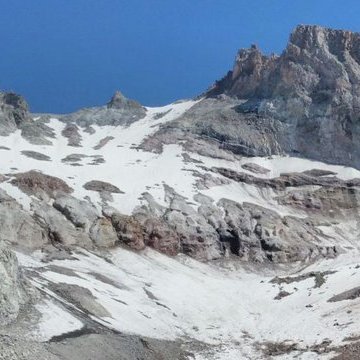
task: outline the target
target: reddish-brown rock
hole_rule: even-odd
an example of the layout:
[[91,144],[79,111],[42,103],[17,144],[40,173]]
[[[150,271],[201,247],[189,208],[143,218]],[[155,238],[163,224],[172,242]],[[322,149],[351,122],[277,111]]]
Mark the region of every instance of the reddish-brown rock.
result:
[[144,231],[142,226],[134,217],[120,214],[118,213],[114,213],[111,218],[112,224],[117,234],[119,241],[124,243],[134,250],[141,250],[145,248],[145,240]]
[[55,197],[55,194],[59,192],[67,193],[68,194],[73,192],[73,189],[67,185],[65,181],[56,177],[50,176],[37,171],[32,170],[30,171],[16,174],[14,179],[10,182],[19,188],[24,192],[30,195],[37,195],[41,192],[45,193],[51,197]]
[[158,251],[167,255],[174,256],[178,254],[180,250],[180,240],[179,236],[166,222],[156,218],[150,218],[145,221],[144,226],[146,234],[146,245]]

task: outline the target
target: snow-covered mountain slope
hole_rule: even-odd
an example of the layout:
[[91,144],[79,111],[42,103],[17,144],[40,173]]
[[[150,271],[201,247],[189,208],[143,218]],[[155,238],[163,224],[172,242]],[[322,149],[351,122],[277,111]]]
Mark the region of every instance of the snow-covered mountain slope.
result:
[[[359,240],[360,178],[356,120],[358,88],[347,83],[357,84],[357,56],[351,49],[359,37],[319,28],[298,27],[292,36],[287,51],[280,57],[266,58],[255,47],[239,54],[234,71],[202,97],[155,108],[147,108],[117,92],[106,106],[84,109],[65,115],[31,114],[24,99],[14,94],[0,93],[0,325],[0,354],[7,359],[119,359],[321,359],[358,359],[359,350]],[[329,80],[327,89],[319,79],[326,75],[309,54],[326,62],[326,68],[334,66],[333,57],[343,55],[341,81]],[[301,70],[294,78],[292,64]],[[340,94],[347,94],[342,108]]]
[[[168,340],[186,339],[211,345],[198,352],[197,359],[263,359],[267,353],[280,354],[279,358],[324,359],[332,358],[338,349],[357,335],[359,327],[358,319],[360,309],[353,298],[355,293],[352,289],[359,289],[360,274],[357,255],[350,254],[341,256],[336,260],[325,260],[288,276],[284,271],[267,270],[260,274],[237,266],[225,267],[214,264],[204,264],[186,257],[170,258],[150,249],[139,253],[120,248],[110,251],[106,259],[84,251],[75,252],[72,259],[57,260],[42,262],[43,256],[40,252],[31,257],[18,253],[20,263],[29,271],[32,284],[48,295],[36,307],[42,315],[29,336],[42,341],[89,326],[86,321],[77,319],[77,313],[86,313],[94,321],[117,331]],[[87,289],[86,298],[81,293],[80,288]],[[61,318],[61,326],[57,325]],[[278,347],[277,351],[271,349]]]
[[[86,203],[71,203],[56,208],[64,222],[74,223],[76,230],[87,232],[91,226],[73,219],[82,216],[81,206],[89,205],[96,217],[110,216],[115,212],[133,216],[137,213],[163,217],[176,229],[182,219],[178,215],[173,222],[162,214],[172,212],[194,218],[203,227],[235,216],[235,226],[244,227],[244,208],[258,212],[248,217],[254,234],[262,217],[262,231],[280,232],[279,239],[268,235],[268,244],[262,243],[261,234],[253,247],[277,262],[290,262],[295,253],[308,248],[303,256],[294,258],[305,262],[273,267],[261,254],[239,249],[229,239],[229,247],[213,256],[221,260],[206,265],[183,255],[171,258],[148,248],[139,253],[120,247],[114,249],[85,245],[91,252],[71,246],[71,253],[63,252],[61,243],[52,240],[53,249],[44,241],[42,254],[32,244],[25,254],[18,239],[12,242],[17,248],[19,261],[33,287],[38,289],[42,295],[35,305],[36,320],[25,326],[28,340],[46,342],[78,332],[94,331],[94,323],[114,331],[163,340],[179,341],[199,359],[260,359],[278,354],[281,359],[297,357],[304,359],[331,358],[348,340],[357,335],[358,243],[357,203],[350,206],[343,194],[339,197],[336,189],[347,189],[360,174],[359,170],[290,156],[216,158],[189,151],[183,144],[166,145],[161,153],[148,152],[140,147],[144,140],[158,130],[160,126],[175,120],[200,101],[181,102],[160,108],[147,108],[145,117],[129,125],[109,126],[92,125],[92,133],[79,126],[80,146],[70,146],[64,134],[67,123],[50,116],[46,124],[55,134],[48,145],[34,145],[23,137],[20,130],[1,138],[2,152],[0,171],[4,176],[0,187],[16,200],[25,212],[37,220],[52,222],[38,211],[40,205],[55,206],[63,194],[40,191],[43,183],[32,182],[31,176],[23,183],[17,181],[17,176],[34,170],[61,180],[74,190],[70,196]],[[94,191],[85,189],[84,185],[95,180],[117,187],[121,192]],[[244,266],[233,254],[242,258],[264,262],[263,269],[255,264]],[[333,296],[350,290],[351,294],[338,301],[328,302]],[[295,222],[286,225],[290,230],[290,236],[282,236],[285,218]],[[242,174],[242,181],[215,169],[227,169],[235,174]],[[282,185],[283,173],[292,173],[287,178],[288,184]],[[312,263],[319,256],[335,259]],[[204,224],[195,217],[204,216],[209,223]],[[292,237],[303,242],[294,245]],[[238,235],[242,242],[246,242],[245,235]],[[283,251],[286,257],[274,257]],[[206,250],[210,258],[214,252]],[[250,244],[253,236],[247,234]],[[192,232],[190,223],[186,231]],[[198,257],[196,249],[191,255]],[[132,229],[122,230],[130,234]]]
[[[122,212],[130,215],[135,207],[140,204],[139,197],[150,188],[158,200],[162,201],[162,182],[164,181],[170,186],[179,186],[182,193],[189,196],[193,195],[191,176],[181,170],[183,165],[180,146],[172,146],[160,156],[137,149],[145,137],[153,133],[159,125],[175,119],[197,102],[187,101],[159,108],[148,108],[146,117],[127,127],[121,126],[102,126],[92,125],[94,133],[89,133],[80,127],[81,147],[68,146],[68,139],[61,134],[67,125],[55,118],[50,118],[48,126],[54,133],[55,138],[51,140],[51,145],[33,145],[21,136],[21,129],[10,136],[1,137],[1,145],[11,150],[1,150],[3,155],[0,167],[0,173],[7,174],[37,170],[49,175],[64,179],[74,190],[74,196],[80,198],[89,197],[94,205],[101,207],[102,202],[97,192],[86,190],[83,185],[92,180],[99,180],[111,183],[122,190],[125,194],[113,194],[114,200],[110,203]],[[32,158],[22,152],[31,151],[45,155],[48,159],[44,161]],[[94,149],[104,139],[109,139],[107,143],[98,149]],[[25,206],[30,201],[23,196],[22,201]],[[160,120],[156,119],[157,114],[165,114]],[[75,160],[65,158],[75,154]]]

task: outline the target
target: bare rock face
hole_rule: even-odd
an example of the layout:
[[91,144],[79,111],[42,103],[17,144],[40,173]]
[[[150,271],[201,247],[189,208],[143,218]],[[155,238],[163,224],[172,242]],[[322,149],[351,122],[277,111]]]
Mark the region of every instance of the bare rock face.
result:
[[312,224],[311,220],[305,220],[294,217],[281,217],[276,212],[251,204],[245,203],[241,205],[229,200],[221,200],[220,205],[224,208],[225,214],[226,231],[227,235],[222,240],[229,243],[231,252],[238,255],[244,260],[262,262],[268,260],[277,263],[284,263],[298,261],[306,261],[315,259],[319,257],[335,257],[337,253],[336,247],[327,245],[321,245],[321,232]]
[[180,237],[175,230],[168,225],[165,221],[159,218],[155,218],[149,217],[143,224],[146,235],[146,245],[162,253],[170,256],[174,256],[179,253],[181,248]]
[[216,83],[207,95],[212,96],[223,94],[242,99],[247,99],[246,103],[238,108],[247,117],[255,113],[259,118],[266,119],[270,126],[273,120],[286,123],[289,129],[279,134],[278,139],[283,150],[287,152],[294,151],[309,157],[336,163],[360,166],[359,132],[358,128],[360,96],[360,34],[347,31],[326,29],[319,26],[310,26],[300,25],[292,33],[287,47],[281,56],[264,56],[255,46],[248,50],[240,50],[233,69],[224,79]]
[[28,301],[26,291],[21,280],[21,276],[18,267],[17,259],[14,253],[0,243],[0,279],[1,277],[0,286],[0,325],[3,326],[8,324],[17,318],[21,305]]
[[89,232],[91,238],[95,245],[101,248],[109,248],[114,246],[118,241],[117,233],[113,227],[111,221],[106,218],[100,218],[95,221],[91,227]]
[[22,151],[21,150],[22,155],[26,156],[33,159],[41,161],[51,161],[51,158],[48,156],[44,154],[35,151],[31,151],[26,150]]
[[33,249],[38,248],[47,243],[47,235],[39,224],[33,219],[29,213],[22,209],[20,205],[4,191],[0,189],[0,242],[5,242],[14,244],[26,248]]
[[144,197],[148,205],[136,210],[135,216],[146,227],[149,244],[151,244],[157,249],[168,254],[174,254],[178,252],[184,253],[192,257],[203,261],[207,261],[220,258],[225,252],[220,240],[219,235],[208,219],[204,215],[201,210],[197,211],[191,206],[190,206],[185,198],[178,194],[171,187],[165,186],[166,198],[167,206],[160,206],[149,193]]
[[292,154],[335,164],[340,164],[360,168],[360,133],[359,126],[360,90],[360,57],[359,52],[360,34],[347,31],[326,29],[321,27],[300,25],[291,34],[287,47],[280,56],[264,56],[256,46],[239,51],[233,69],[204,94],[204,98],[177,120],[161,127],[158,132],[144,141],[142,148],[146,150],[161,152],[163,144],[170,144],[182,142],[187,150],[209,156],[225,158],[227,153],[239,154],[243,156],[262,156]]
[[52,243],[53,245],[66,247],[78,245],[87,248],[91,248],[93,245],[92,241],[89,236],[84,230],[83,228],[76,227],[71,221],[67,220],[64,215],[53,207],[44,202],[37,201],[33,201],[32,206],[34,213],[34,218],[41,226],[46,234],[46,243]]
[[73,224],[77,227],[85,229],[85,231],[88,231],[92,224],[99,216],[97,211],[89,202],[77,199],[69,195],[64,194],[57,197],[53,203],[53,207],[59,211]]
[[266,174],[270,172],[271,171],[261,166],[254,163],[246,163],[242,165],[242,168],[256,174]]
[[225,93],[229,95],[244,99],[252,98],[261,99],[282,96],[287,99],[297,96],[308,95],[319,95],[321,91],[324,98],[319,100],[325,101],[325,89],[329,98],[335,99],[339,90],[346,90],[352,93],[357,92],[356,86],[349,86],[353,81],[355,85],[359,80],[359,55],[358,51],[360,39],[360,34],[348,31],[327,29],[319,26],[298,25],[291,35],[287,47],[281,56],[265,56],[255,45],[248,49],[241,49],[236,58],[233,70],[222,80],[216,83],[214,87],[208,91],[208,95],[221,94]]
[[110,141],[114,139],[114,137],[112,136],[109,136],[102,138],[96,146],[94,146],[94,150],[99,150],[105,146],[106,146],[106,144],[110,142]]
[[17,94],[10,92],[8,93],[0,92],[0,136],[6,136],[19,129],[21,130],[21,135],[29,141],[30,143],[40,145],[51,145],[49,138],[53,138],[54,134],[52,129],[46,125],[47,120],[43,117],[38,121],[34,121],[31,116],[28,105],[24,98]]
[[360,212],[360,193],[359,188],[352,188],[335,186],[335,187],[330,186],[328,187],[323,187],[318,189],[298,190],[295,189],[277,198],[278,202],[283,205],[294,207],[294,208],[304,210],[318,218],[323,218],[323,219],[336,217],[343,220],[353,218],[358,219]]
[[117,234],[119,241],[127,245],[131,248],[135,250],[141,250],[145,248],[145,237],[143,228],[139,222],[133,217],[124,215],[118,213],[114,213],[111,218],[112,224]]
[[28,106],[24,98],[14,93],[0,93],[0,135],[8,135],[13,132],[19,128],[24,124],[31,121]]

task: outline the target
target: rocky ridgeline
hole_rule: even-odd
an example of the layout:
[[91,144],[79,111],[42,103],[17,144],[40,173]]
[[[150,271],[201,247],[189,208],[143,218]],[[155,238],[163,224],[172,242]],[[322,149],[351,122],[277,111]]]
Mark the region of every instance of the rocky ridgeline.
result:
[[274,154],[294,154],[334,164],[347,165],[360,168],[359,124],[360,94],[360,34],[347,31],[326,29],[321,27],[300,25],[292,33],[287,47],[281,55],[265,56],[256,46],[240,50],[236,58],[234,68],[222,80],[218,81],[204,94],[205,98],[177,121],[166,125],[155,135],[146,140],[142,147],[152,151],[161,151],[162,144],[183,141],[189,149],[211,156],[225,157],[227,152],[249,156],[266,156]]
[[[80,147],[82,138],[79,133],[79,127],[86,129],[86,131],[92,133],[94,131],[91,125],[127,126],[136,121],[146,116],[146,109],[135,101],[125,98],[120,92],[116,92],[107,105],[98,107],[82,109],[72,114],[60,116],[59,114],[55,116],[67,124],[62,135],[68,139],[69,146]],[[24,98],[17,94],[0,92],[0,135],[3,136],[9,135],[19,129],[23,137],[27,139],[30,143],[37,145],[52,145],[51,140],[55,135],[52,129],[47,125],[51,115],[41,115],[34,120],[29,111],[28,105]]]

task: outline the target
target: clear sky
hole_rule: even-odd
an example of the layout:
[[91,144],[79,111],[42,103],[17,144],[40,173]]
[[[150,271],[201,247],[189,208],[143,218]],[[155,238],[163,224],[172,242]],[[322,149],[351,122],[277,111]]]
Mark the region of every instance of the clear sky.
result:
[[283,51],[290,32],[299,23],[314,24],[360,31],[360,0],[126,0],[0,0],[0,89],[15,91],[24,95],[29,103],[33,112],[69,112],[81,107],[105,104],[116,89],[120,89],[127,96],[138,100],[145,105],[158,105],[165,104],[180,98],[187,98],[199,94],[231,68],[237,50],[255,43],[267,53]]

